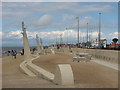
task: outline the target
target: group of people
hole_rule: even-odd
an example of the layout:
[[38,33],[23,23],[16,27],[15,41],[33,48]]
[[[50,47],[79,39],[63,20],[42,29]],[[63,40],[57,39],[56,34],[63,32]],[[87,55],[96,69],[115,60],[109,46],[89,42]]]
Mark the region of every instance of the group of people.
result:
[[[16,50],[8,50],[7,52],[7,56],[13,56],[14,59],[16,59],[17,54],[18,54]],[[19,53],[22,55],[24,55],[24,49],[22,49]]]
[[33,49],[31,48],[30,48],[31,53],[34,54],[34,52],[38,49],[34,48]]
[[9,50],[8,52],[8,56],[13,56],[14,59],[16,59],[17,51],[15,50]]

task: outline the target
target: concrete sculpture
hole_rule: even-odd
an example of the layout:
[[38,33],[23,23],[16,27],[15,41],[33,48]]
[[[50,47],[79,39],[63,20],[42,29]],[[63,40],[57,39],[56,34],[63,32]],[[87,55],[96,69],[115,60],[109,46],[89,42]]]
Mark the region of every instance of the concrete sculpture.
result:
[[36,33],[36,38],[37,50],[37,54],[40,54],[40,47],[39,38],[37,34]]
[[42,38],[40,38],[40,44],[42,51],[44,49],[43,45]]
[[23,36],[24,49],[24,60],[28,61],[31,60],[32,56],[31,58],[31,54],[30,49],[27,36],[26,31],[26,29],[24,25],[24,22],[22,22],[22,27],[23,33],[22,32]]

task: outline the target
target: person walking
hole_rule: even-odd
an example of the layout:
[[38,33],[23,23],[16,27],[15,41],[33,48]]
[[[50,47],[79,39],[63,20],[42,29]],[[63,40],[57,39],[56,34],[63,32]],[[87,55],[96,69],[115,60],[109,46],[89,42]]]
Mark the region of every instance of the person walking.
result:
[[24,50],[23,48],[20,52],[21,55],[24,55]]
[[13,49],[12,51],[12,55],[15,60],[16,58],[16,53]]
[[10,52],[11,53],[9,49],[7,56],[10,56]]

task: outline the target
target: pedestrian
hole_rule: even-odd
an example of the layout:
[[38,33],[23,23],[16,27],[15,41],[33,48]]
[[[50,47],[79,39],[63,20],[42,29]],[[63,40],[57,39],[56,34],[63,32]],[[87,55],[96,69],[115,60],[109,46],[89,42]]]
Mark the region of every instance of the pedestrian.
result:
[[17,53],[16,49],[14,52],[17,54]]
[[16,58],[16,53],[13,49],[12,51],[12,55],[15,60]]
[[10,50],[9,50],[7,55],[10,56],[10,52],[11,54]]
[[60,48],[58,44],[57,47],[58,50]]
[[36,49],[34,47],[33,50],[33,55]]
[[23,55],[22,49],[20,52],[21,55]]
[[71,45],[69,45],[69,50],[71,50]]
[[23,48],[20,52],[21,55],[24,55],[24,50]]
[[24,55],[24,49],[22,49],[22,55]]
[[17,51],[15,49],[14,53],[17,55]]

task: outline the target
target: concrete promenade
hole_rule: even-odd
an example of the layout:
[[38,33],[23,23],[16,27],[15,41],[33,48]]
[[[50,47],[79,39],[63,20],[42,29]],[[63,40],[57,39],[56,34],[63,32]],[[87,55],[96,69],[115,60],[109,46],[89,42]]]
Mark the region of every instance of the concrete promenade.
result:
[[[51,82],[46,80],[39,77],[31,77],[26,75],[21,71],[20,70],[19,66],[22,61],[23,63],[23,56],[17,56],[17,59],[14,59],[11,57],[12,56],[3,58],[2,62],[3,66],[3,83],[2,87],[5,88],[116,88],[118,85],[118,71],[114,69],[107,67],[104,65],[98,64],[92,61],[88,62],[72,62],[73,55],[71,54],[63,53],[59,53],[59,52],[55,54],[57,55],[44,55],[37,59],[32,62],[35,64],[41,67],[50,72],[55,73],[55,66],[58,64],[70,64],[72,67],[75,80],[75,85],[66,85],[68,86],[60,85],[56,85]],[[94,57],[93,60],[95,60]]]

